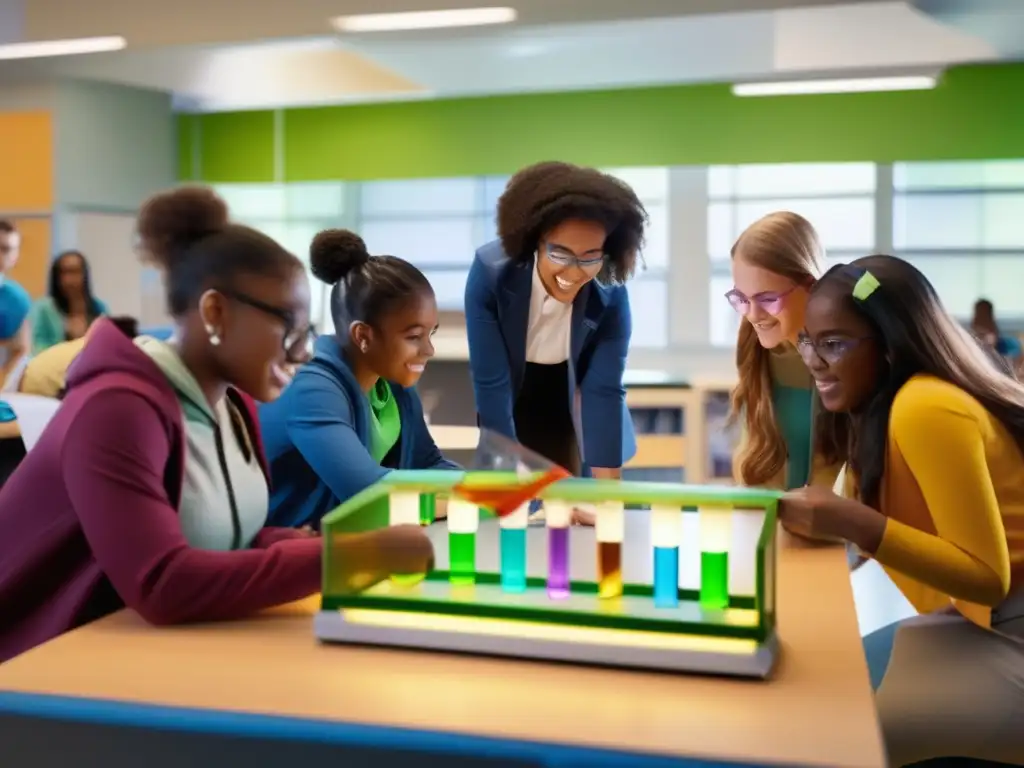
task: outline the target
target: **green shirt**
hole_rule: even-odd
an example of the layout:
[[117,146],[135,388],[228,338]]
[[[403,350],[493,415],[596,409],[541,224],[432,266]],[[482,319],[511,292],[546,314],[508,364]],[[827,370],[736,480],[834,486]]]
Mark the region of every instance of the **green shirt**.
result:
[[787,449],[786,488],[791,489],[802,487],[809,482],[812,467],[813,423],[814,401],[813,380],[796,350],[788,346],[782,349],[773,351],[771,359],[772,397],[777,421]]
[[389,385],[384,379],[379,379],[368,394],[371,415],[370,424],[370,451],[373,458],[378,464],[382,462],[399,440],[401,428],[400,415],[398,407]]

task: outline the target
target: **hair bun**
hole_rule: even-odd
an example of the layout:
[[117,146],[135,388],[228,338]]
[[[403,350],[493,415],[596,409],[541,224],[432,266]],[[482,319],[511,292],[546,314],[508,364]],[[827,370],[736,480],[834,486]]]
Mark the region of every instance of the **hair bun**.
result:
[[310,268],[314,276],[323,282],[332,285],[343,279],[351,272],[363,266],[371,258],[364,240],[358,235],[348,230],[340,229],[329,229],[320,232],[315,236],[310,246]]
[[165,268],[189,246],[200,239],[224,230],[230,224],[227,204],[213,189],[203,186],[186,186],[155,195],[144,202],[138,215],[137,229],[141,244],[148,255]]

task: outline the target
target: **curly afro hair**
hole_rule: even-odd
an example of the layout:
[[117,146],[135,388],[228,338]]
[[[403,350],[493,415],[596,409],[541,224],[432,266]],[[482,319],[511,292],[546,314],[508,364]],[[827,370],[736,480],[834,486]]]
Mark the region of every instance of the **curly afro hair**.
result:
[[644,233],[648,220],[647,212],[632,188],[617,178],[594,169],[561,162],[543,162],[522,169],[512,177],[498,202],[497,211],[498,234],[506,254],[514,261],[527,261],[532,258],[543,235],[565,221],[579,219],[596,222],[604,226],[608,234],[605,243],[606,261],[598,277],[604,283],[623,283],[634,273],[644,240]]

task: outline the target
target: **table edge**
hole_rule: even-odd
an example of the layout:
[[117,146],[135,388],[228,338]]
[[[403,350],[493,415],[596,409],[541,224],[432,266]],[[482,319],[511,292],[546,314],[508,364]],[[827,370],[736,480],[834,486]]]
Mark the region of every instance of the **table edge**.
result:
[[252,738],[405,749],[411,751],[471,755],[495,754],[507,759],[535,762],[540,765],[581,766],[593,768],[758,768],[747,764],[692,757],[680,758],[666,755],[630,753],[612,749],[494,737],[318,719],[155,704],[117,700],[0,690],[0,714],[95,724]]

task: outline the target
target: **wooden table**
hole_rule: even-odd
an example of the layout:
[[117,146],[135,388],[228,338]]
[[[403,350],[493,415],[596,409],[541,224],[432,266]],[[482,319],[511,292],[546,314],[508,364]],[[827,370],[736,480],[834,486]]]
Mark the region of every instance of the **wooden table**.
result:
[[[314,641],[310,616],[318,604],[311,600],[238,623],[157,629],[126,610],[71,633],[0,666],[0,714],[28,716],[0,737],[8,756],[30,719],[48,718],[150,727],[146,768],[156,768],[167,749],[152,734],[166,729],[292,740],[291,755],[305,742],[329,743],[345,752],[374,745],[413,750],[417,757],[345,759],[341,765],[389,765],[644,766],[738,764],[866,768],[884,765],[883,750],[861,645],[844,551],[840,548],[803,548],[784,543],[779,561],[778,606],[783,653],[778,672],[770,682],[739,681],[355,647],[320,646]],[[485,755],[462,764],[452,756]],[[440,750],[450,756],[432,763]]]

